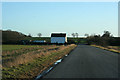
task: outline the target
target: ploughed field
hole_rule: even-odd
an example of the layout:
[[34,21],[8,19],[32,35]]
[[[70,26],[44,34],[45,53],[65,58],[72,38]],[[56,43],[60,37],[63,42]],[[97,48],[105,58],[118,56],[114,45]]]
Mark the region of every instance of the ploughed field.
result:
[[67,46],[63,45],[3,45],[2,48],[2,74],[3,78],[29,78],[33,79],[38,75],[44,70],[55,62],[62,57],[67,54],[77,46],[73,44],[69,45],[65,45]]

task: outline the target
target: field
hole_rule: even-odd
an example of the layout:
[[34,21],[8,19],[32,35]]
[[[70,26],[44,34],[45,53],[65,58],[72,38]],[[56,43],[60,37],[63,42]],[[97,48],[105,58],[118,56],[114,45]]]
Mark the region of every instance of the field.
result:
[[73,49],[77,46],[73,44],[65,46],[63,45],[3,45],[2,48],[3,52],[2,50],[2,70],[3,68],[2,73],[3,78],[23,78],[21,79],[28,78],[33,79],[49,66],[53,64],[56,61],[62,57],[67,54]]
[[2,51],[10,51],[20,49],[33,47],[35,46],[29,45],[30,46],[26,45],[2,45]]

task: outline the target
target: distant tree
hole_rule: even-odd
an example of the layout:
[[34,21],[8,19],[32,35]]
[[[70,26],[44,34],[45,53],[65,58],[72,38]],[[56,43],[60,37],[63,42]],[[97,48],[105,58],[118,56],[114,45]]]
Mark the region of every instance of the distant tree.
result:
[[70,34],[75,38],[75,33]]
[[80,34],[76,33],[75,34],[75,35],[78,39],[78,35]]
[[84,36],[88,37],[90,35],[86,33]]
[[43,35],[40,33],[36,34],[40,37]]
[[28,37],[32,37],[30,33],[29,33]]
[[102,37],[111,37],[111,33],[108,31],[104,31],[104,35],[103,33]]
[[78,39],[79,34],[77,33],[73,33],[71,34],[74,38],[77,37]]

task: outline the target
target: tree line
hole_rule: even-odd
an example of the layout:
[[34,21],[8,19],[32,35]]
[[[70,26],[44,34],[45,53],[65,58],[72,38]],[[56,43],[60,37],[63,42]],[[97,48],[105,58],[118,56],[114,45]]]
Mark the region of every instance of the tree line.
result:
[[120,46],[120,37],[113,37],[113,35],[108,31],[104,31],[104,33],[101,37],[99,34],[97,36],[96,34],[88,36],[90,35],[86,34],[84,35],[87,36],[87,38],[86,36],[87,42],[88,44],[92,44],[104,46]]
[[[98,33],[98,35],[94,34],[94,35],[85,34],[86,38],[81,38],[77,37],[80,35],[78,33],[74,33],[70,34],[74,37],[70,38],[68,36],[68,43],[73,43],[77,44],[82,43],[92,44],[104,46],[109,46],[107,45],[115,46],[119,46],[120,44],[120,37],[113,37],[113,35],[108,31],[104,31],[104,33],[101,37]],[[29,42],[29,39],[30,41],[33,37],[32,38],[31,34],[26,35],[20,32],[15,31],[7,30],[6,31],[0,30],[2,33],[2,44],[20,44],[21,39],[22,40],[26,40],[26,42]],[[43,35],[40,33],[36,34],[39,35],[37,36],[42,38],[40,39],[44,39],[41,37]],[[49,40],[47,39],[48,42],[50,39],[49,37]],[[26,39],[27,37],[27,41]]]

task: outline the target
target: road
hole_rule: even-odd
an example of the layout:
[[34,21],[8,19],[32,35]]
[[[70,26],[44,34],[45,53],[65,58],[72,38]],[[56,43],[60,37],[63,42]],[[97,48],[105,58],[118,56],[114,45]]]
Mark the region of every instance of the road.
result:
[[46,78],[118,78],[118,55],[119,54],[108,51],[104,50],[94,47],[86,45],[78,45],[76,49],[75,47],[75,50],[71,52],[69,56],[67,57],[52,70],[45,76],[43,77]]

